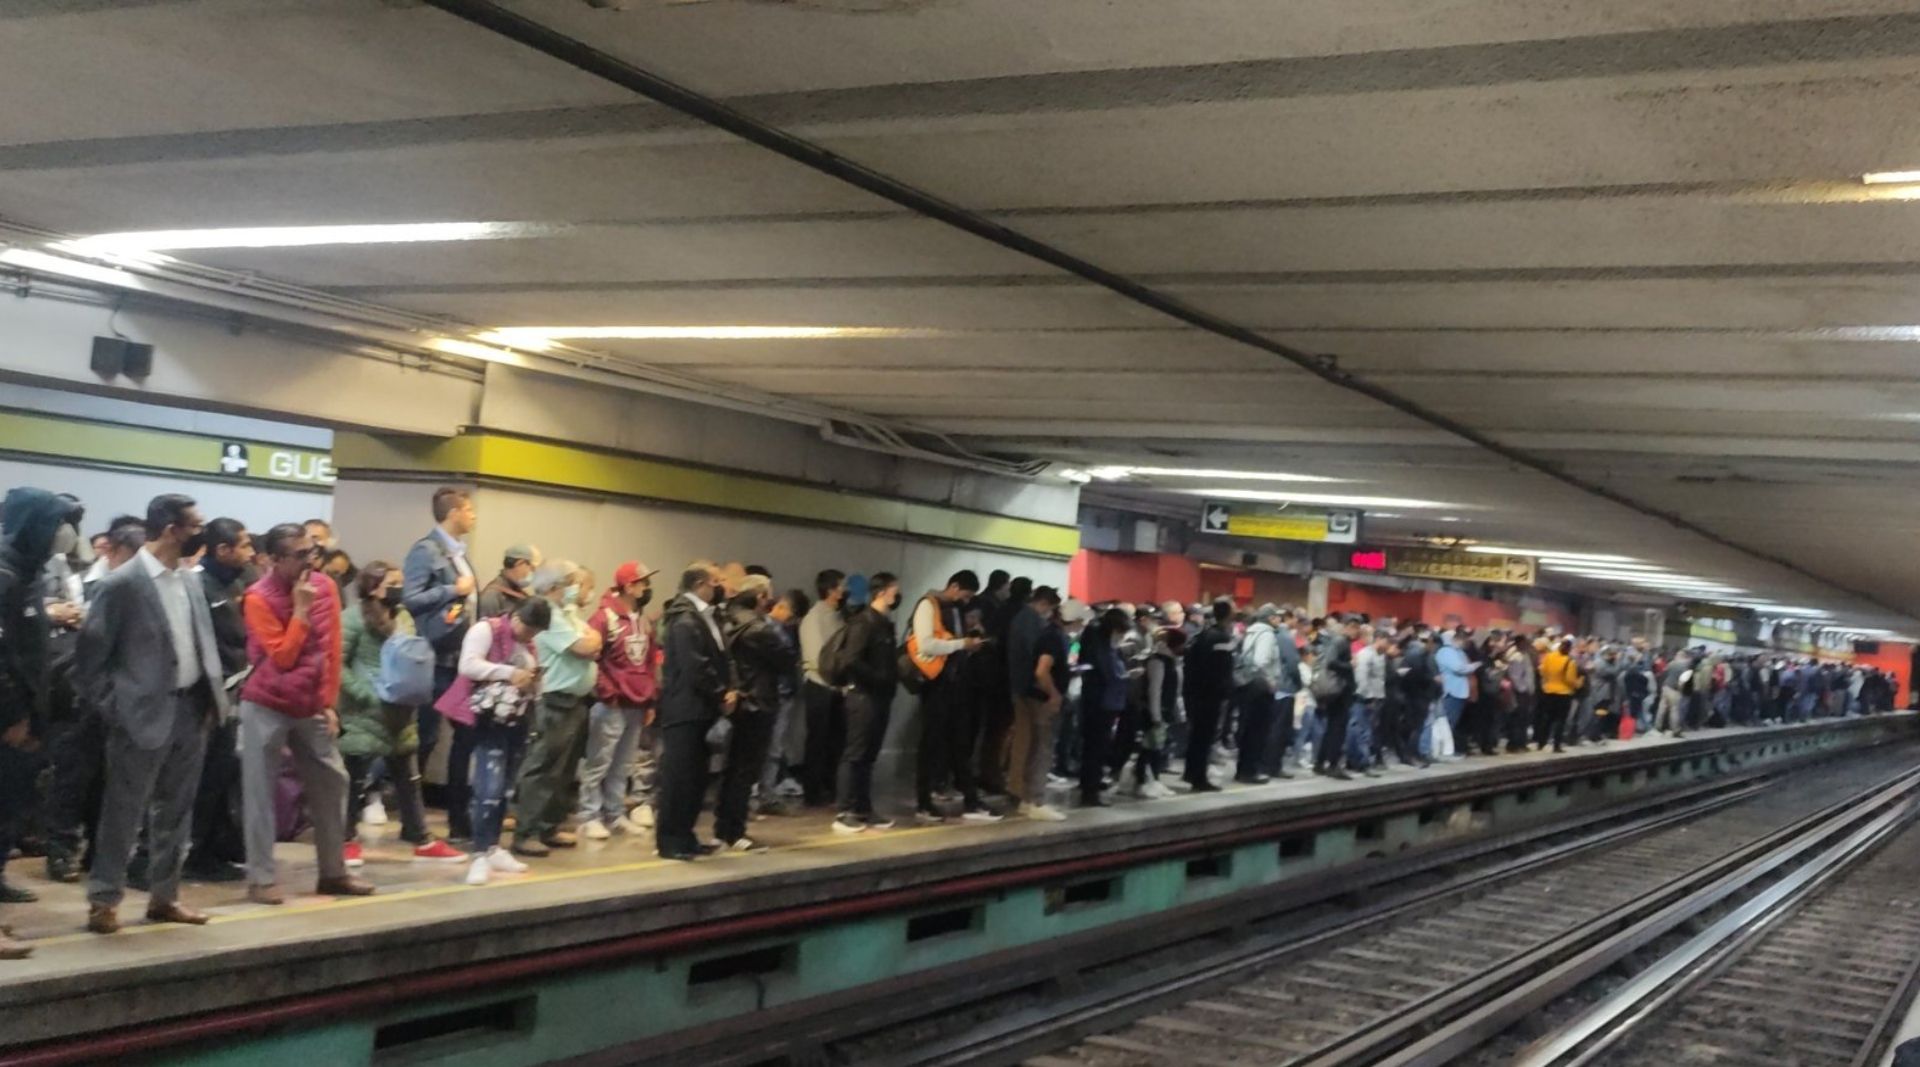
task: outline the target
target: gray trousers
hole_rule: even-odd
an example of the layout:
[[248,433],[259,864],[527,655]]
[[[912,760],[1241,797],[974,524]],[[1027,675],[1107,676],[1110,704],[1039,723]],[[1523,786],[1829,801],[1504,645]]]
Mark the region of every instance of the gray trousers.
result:
[[163,713],[172,715],[172,729],[165,743],[157,749],[141,749],[117,726],[108,730],[102,807],[95,833],[95,846],[86,892],[91,904],[117,906],[124,896],[127,868],[143,822],[149,822],[149,856],[150,906],[171,903],[177,899],[182,867],[189,847],[193,809],[207,745],[209,719],[205,696],[197,689],[172,697],[174,706]]
[[253,885],[272,885],[278,881],[273,849],[277,835],[275,802],[282,752],[290,749],[312,826],[320,879],[337,879],[347,875],[343,854],[349,776],[335,742],[322,716],[295,718],[244,700],[240,706],[240,743],[248,881]]

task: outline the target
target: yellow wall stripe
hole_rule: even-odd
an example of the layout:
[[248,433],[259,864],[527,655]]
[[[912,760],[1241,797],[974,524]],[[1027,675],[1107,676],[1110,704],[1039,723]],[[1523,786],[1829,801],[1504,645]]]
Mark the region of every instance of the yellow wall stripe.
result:
[[448,439],[395,438],[344,432],[336,434],[334,452],[337,467],[352,473],[397,472],[459,474],[663,501],[982,545],[1069,559],[1079,547],[1079,533],[1075,527],[989,514],[741,474],[714,471],[668,462],[498,434],[471,433]]

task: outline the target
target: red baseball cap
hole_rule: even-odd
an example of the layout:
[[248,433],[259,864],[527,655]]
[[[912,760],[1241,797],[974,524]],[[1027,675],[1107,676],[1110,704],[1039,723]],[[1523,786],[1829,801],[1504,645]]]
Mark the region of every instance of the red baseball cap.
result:
[[622,587],[645,578],[649,578],[658,573],[658,569],[649,569],[642,563],[635,561],[628,561],[623,563],[616,569],[614,577],[614,586]]

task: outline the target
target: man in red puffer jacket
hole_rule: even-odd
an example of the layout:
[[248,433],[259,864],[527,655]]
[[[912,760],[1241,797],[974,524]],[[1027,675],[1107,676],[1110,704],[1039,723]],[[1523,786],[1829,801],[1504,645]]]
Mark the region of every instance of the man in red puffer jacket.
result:
[[342,669],[341,606],[333,583],[314,569],[314,544],[303,526],[281,523],[267,532],[262,545],[266,563],[265,574],[247,590],[244,607],[251,672],[241,691],[240,734],[249,899],[261,904],[283,904],[273,852],[275,837],[274,789],[283,751],[291,750],[313,825],[320,876],[316,893],[357,897],[374,892],[371,884],[349,874],[344,856],[347,772],[337,747],[338,721],[334,708]]

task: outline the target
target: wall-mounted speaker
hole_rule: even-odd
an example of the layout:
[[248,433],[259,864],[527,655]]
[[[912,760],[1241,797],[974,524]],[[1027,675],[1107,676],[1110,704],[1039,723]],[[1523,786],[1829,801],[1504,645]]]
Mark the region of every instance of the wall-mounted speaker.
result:
[[103,378],[113,378],[123,373],[125,365],[124,342],[117,338],[95,336],[92,342],[90,366],[94,373]]
[[92,342],[90,365],[94,373],[103,378],[112,378],[123,374],[133,379],[144,379],[150,374],[152,367],[153,346],[120,338],[96,336]]

